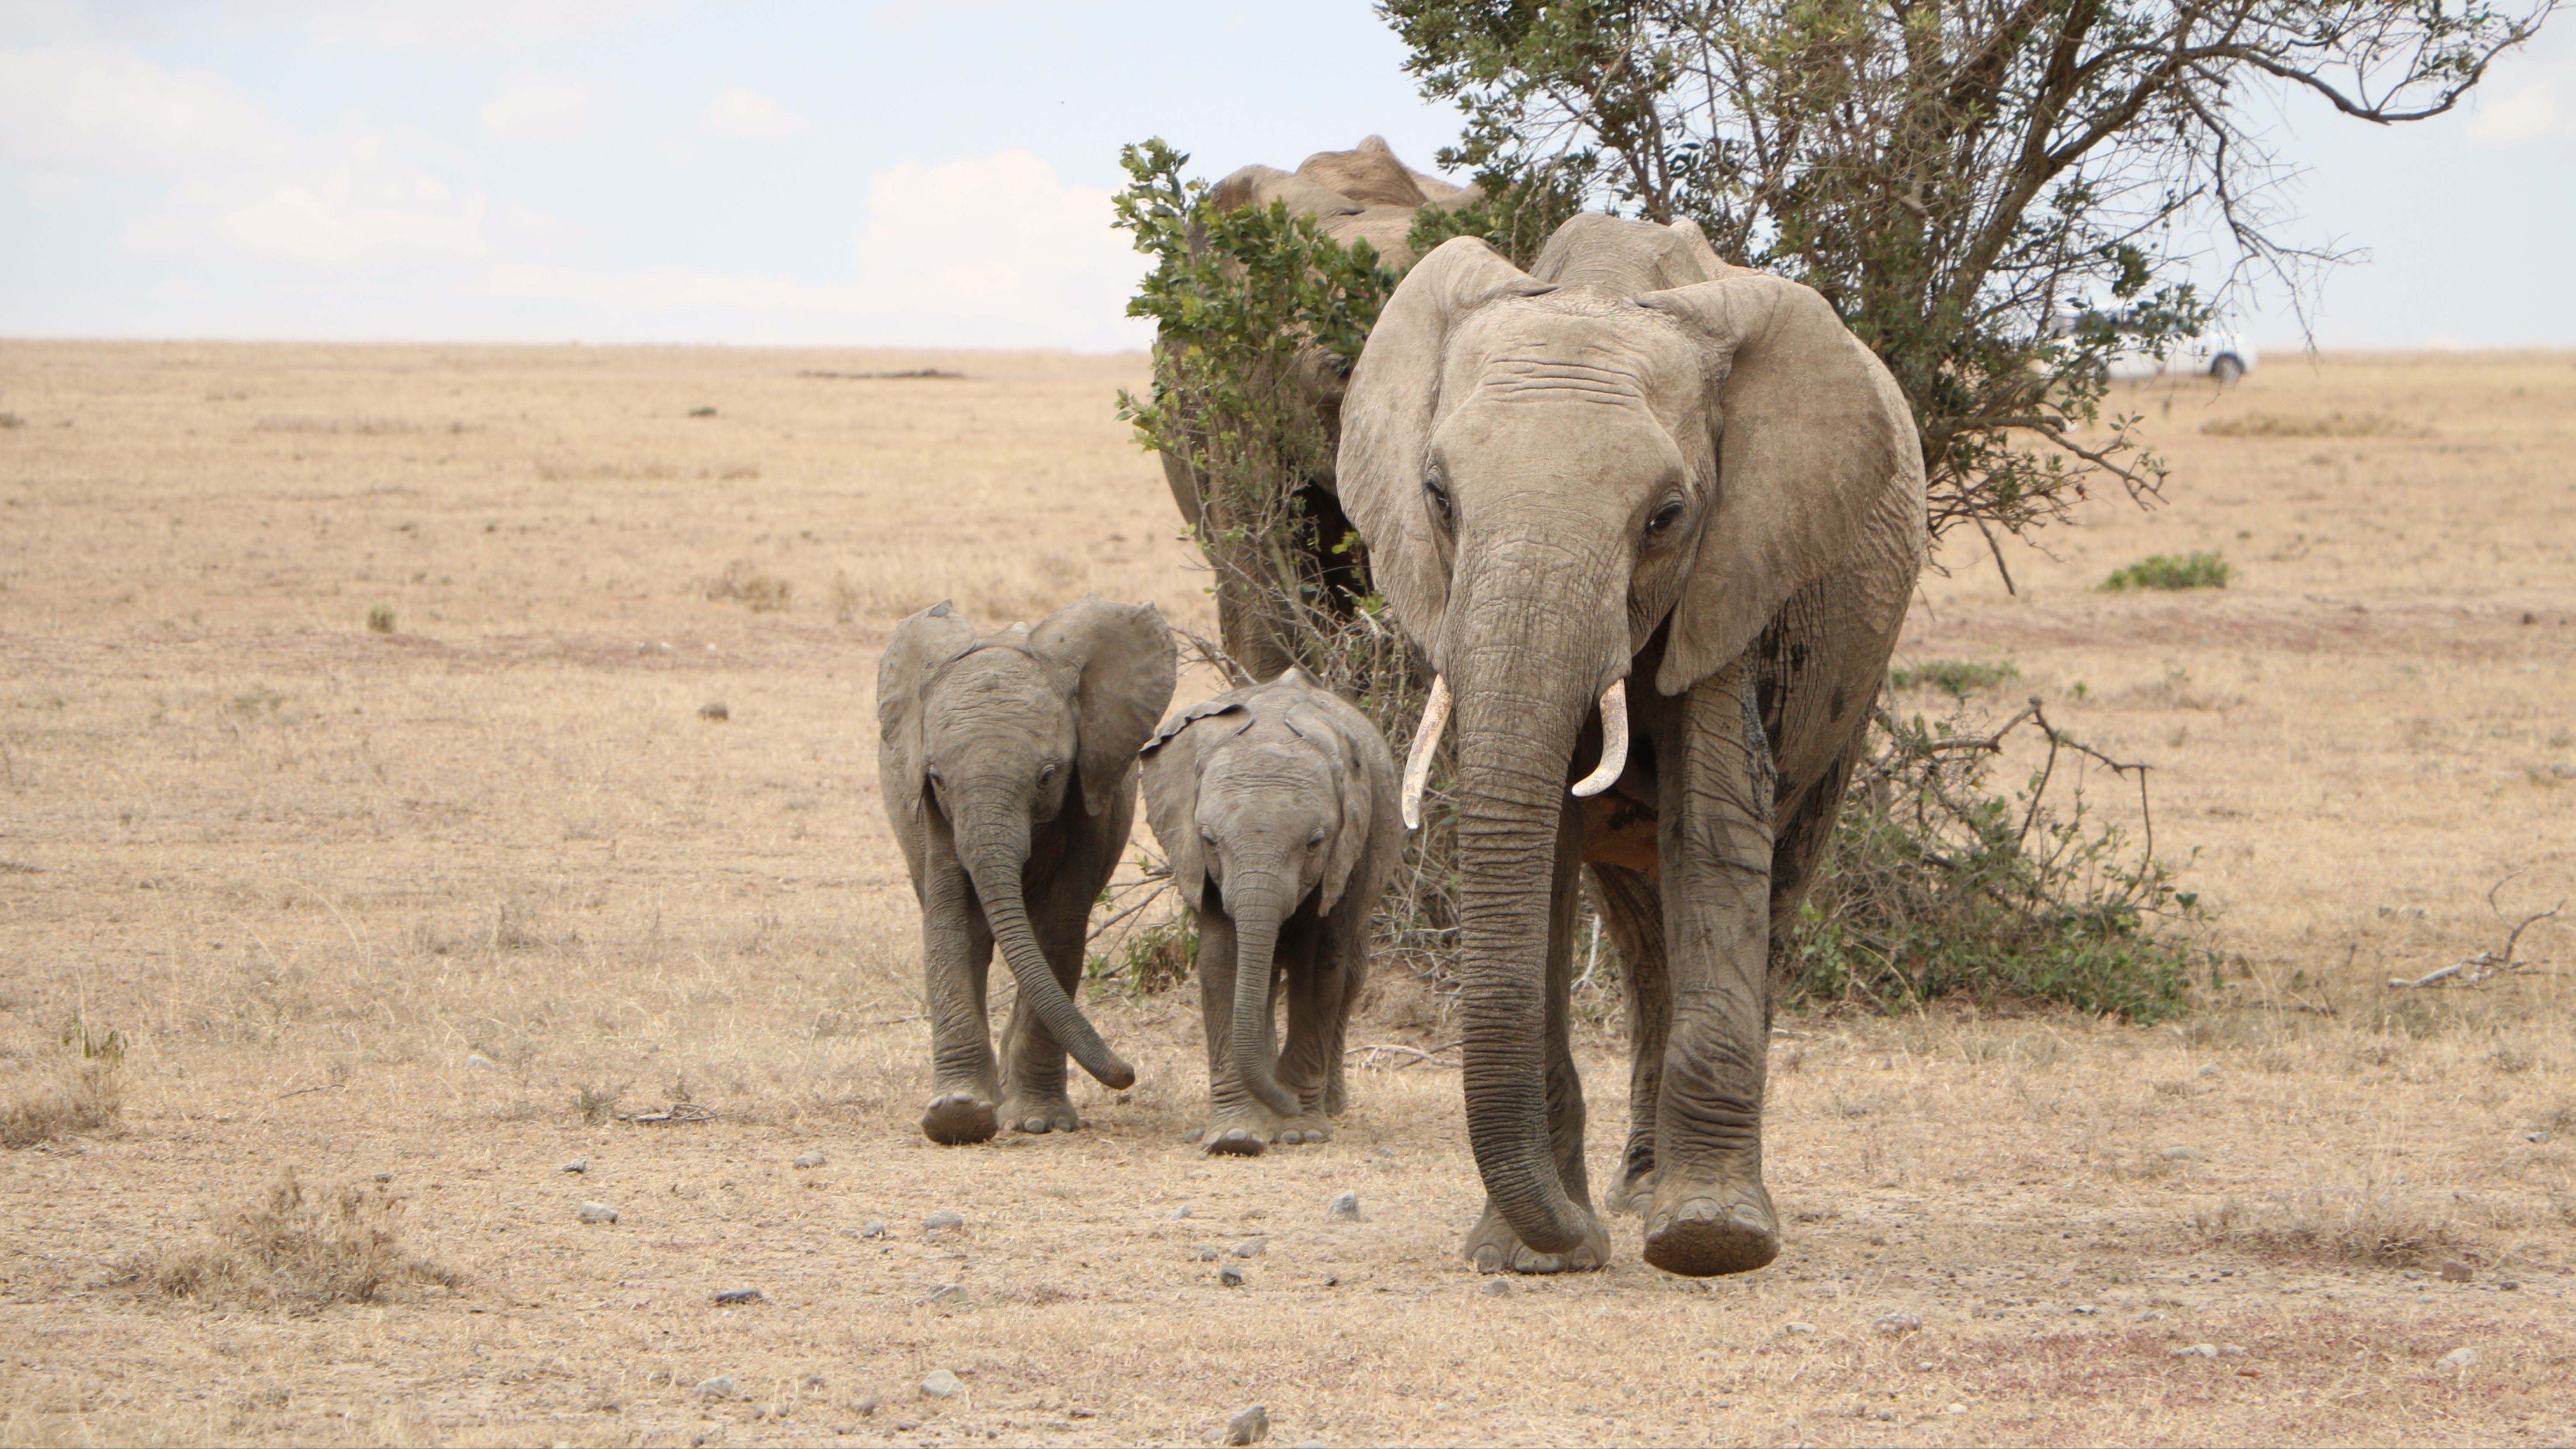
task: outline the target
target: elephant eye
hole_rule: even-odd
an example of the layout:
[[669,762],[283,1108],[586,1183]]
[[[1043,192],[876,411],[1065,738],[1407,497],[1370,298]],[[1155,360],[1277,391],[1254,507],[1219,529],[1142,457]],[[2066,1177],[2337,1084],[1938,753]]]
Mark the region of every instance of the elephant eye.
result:
[[1050,761],[1042,765],[1037,776],[1038,783],[1043,785],[1051,781],[1058,772],[1059,767],[1056,762]]
[[1650,517],[1645,525],[1648,536],[1661,536],[1679,521],[1684,511],[1681,500],[1672,500],[1667,502]]
[[1424,482],[1424,490],[1444,523],[1453,522],[1453,507],[1447,491],[1436,478],[1427,478]]
[[1325,841],[1325,832],[1319,828],[1312,833],[1306,843],[1309,850],[1319,848]]
[[1204,845],[1214,847],[1219,843],[1212,830],[1202,829],[1199,833],[1199,838]]

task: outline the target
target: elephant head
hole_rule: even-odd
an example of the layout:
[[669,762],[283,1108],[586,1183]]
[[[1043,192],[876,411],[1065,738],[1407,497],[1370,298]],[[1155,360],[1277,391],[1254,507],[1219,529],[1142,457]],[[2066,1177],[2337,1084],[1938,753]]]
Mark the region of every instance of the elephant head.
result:
[[1213,894],[1233,920],[1238,948],[1230,1044],[1232,1060],[1247,1090],[1274,1113],[1293,1119],[1304,1109],[1273,1073],[1268,1008],[1281,923],[1310,899],[1318,916],[1329,916],[1351,887],[1354,870],[1370,847],[1391,768],[1371,725],[1293,667],[1270,684],[1239,690],[1201,704],[1166,722],[1145,749],[1145,797],[1149,821],[1166,851],[1175,888],[1195,911]]
[[[1665,638],[1653,689],[1675,696],[1735,661],[1794,593],[1873,547],[1921,546],[1920,506],[1908,525],[1885,522],[1890,481],[1922,467],[1909,413],[1887,372],[1812,289],[1721,263],[1689,222],[1663,227],[1594,215],[1569,221],[1526,275],[1474,238],[1448,241],[1410,271],[1382,314],[1348,387],[1337,491],[1368,545],[1374,579],[1439,674],[1434,707],[1455,700],[1461,813],[1465,1085],[1472,1145],[1496,1207],[1531,1248],[1562,1252],[1580,1240],[1582,1223],[1551,1162],[1540,1058],[1554,843],[1586,716],[1601,710],[1605,750],[1576,790],[1606,789],[1621,773],[1631,663],[1659,629]],[[1440,722],[1428,718],[1416,751],[1432,748]]]
[[936,810],[954,833],[957,855],[980,899],[997,945],[1041,1024],[1089,1074],[1115,1089],[1133,1084],[1134,1070],[1107,1047],[1049,970],[1029,919],[1021,882],[1035,828],[1072,809],[1097,817],[1132,784],[1135,756],[1170,697],[1176,678],[1176,652],[1165,622],[1152,604],[1130,605],[1089,597],[1039,622],[982,638],[946,601],[901,622],[880,666],[881,790],[900,798],[907,821]]

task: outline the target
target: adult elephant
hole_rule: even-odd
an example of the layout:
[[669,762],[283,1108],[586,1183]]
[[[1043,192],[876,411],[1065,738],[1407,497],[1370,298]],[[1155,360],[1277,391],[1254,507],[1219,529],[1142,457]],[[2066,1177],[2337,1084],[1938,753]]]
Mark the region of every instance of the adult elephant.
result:
[[1608,1203],[1645,1214],[1645,1260],[1688,1276],[1751,1271],[1777,1256],[1780,1229],[1762,1177],[1760,1130],[1772,996],[1784,938],[1833,822],[1920,565],[1925,540],[1924,472],[1908,409],[1884,368],[1812,289],[1720,262],[1697,229],[1583,215],[1564,224],[1526,274],[1474,238],[1445,242],[1407,275],[1367,342],[1344,403],[1337,492],[1368,545],[1373,578],[1440,676],[1407,772],[1407,818],[1415,816],[1423,769],[1455,701],[1464,963],[1464,1092],[1473,1151],[1490,1197],[1466,1251],[1479,1270],[1541,1272],[1600,1266],[1608,1249],[1583,1166],[1583,1098],[1567,1042],[1569,963],[1582,867],[1624,962],[1633,1049],[1630,1138]]

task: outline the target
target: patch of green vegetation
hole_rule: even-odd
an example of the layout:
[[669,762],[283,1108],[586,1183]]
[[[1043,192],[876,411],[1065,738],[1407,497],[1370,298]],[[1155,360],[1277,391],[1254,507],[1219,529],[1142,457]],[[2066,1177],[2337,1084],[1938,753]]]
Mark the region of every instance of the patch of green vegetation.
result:
[[2184,555],[2153,555],[2112,573],[2099,588],[2103,591],[2121,591],[2131,589],[2151,589],[2172,591],[2227,587],[2232,576],[2232,566],[2217,552],[2195,552]]
[[711,405],[703,405],[689,410],[687,417],[696,418],[713,417],[717,415],[717,409]]
[[1086,973],[1093,995],[1121,992],[1138,997],[1156,994],[1190,980],[1195,973],[1199,941],[1195,920],[1178,912],[1167,919],[1129,932],[1118,946],[1115,962],[1106,954],[1090,956]]
[[1891,686],[1898,691],[1926,688],[1934,688],[1964,703],[1970,694],[2016,680],[2019,676],[2017,666],[2010,660],[1976,661],[1952,660],[1929,660],[1917,664],[1894,666],[1890,672]]

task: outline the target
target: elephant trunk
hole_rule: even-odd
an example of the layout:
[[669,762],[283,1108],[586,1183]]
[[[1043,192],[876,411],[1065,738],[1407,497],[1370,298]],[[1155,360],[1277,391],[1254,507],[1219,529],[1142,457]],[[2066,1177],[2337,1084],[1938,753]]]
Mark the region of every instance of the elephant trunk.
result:
[[969,818],[998,816],[1010,823],[985,826],[971,833],[960,852],[984,910],[996,944],[1017,981],[1020,994],[1048,1034],[1088,1073],[1110,1088],[1124,1090],[1136,1081],[1133,1068],[1108,1048],[1057,979],[1038,942],[1025,905],[1021,875],[1029,852],[1028,829],[1012,806],[962,812]]
[[1238,868],[1230,871],[1224,894],[1235,924],[1236,950],[1235,995],[1229,1048],[1239,1081],[1254,1098],[1279,1116],[1293,1119],[1303,1114],[1303,1105],[1277,1082],[1273,1068],[1273,1041],[1269,1007],[1275,971],[1274,960],[1280,925],[1287,905],[1277,872],[1248,872]]

